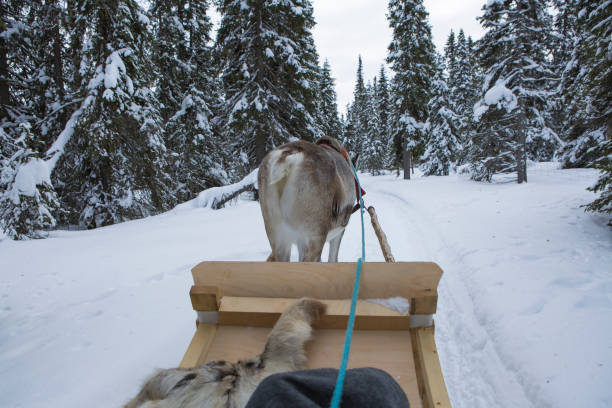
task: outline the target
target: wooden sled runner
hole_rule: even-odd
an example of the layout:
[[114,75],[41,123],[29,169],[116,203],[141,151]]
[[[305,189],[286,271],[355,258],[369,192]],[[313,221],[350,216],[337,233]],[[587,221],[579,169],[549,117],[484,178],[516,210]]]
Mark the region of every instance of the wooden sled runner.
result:
[[[192,306],[198,313],[197,330],[180,365],[185,368],[196,366],[210,360],[224,359],[234,361],[251,357],[261,352],[269,331],[281,314],[292,302],[302,297],[312,297],[328,303],[328,314],[314,324],[316,330],[307,350],[309,368],[331,367],[336,368],[340,365],[356,265],[351,263],[203,262],[192,269],[194,284],[190,292]],[[415,262],[367,262],[363,264],[359,295],[359,299],[385,299],[399,296],[410,300],[410,315],[404,315],[380,305],[362,300],[358,302],[349,363],[349,368],[364,367],[377,367],[389,373],[400,385],[408,397],[411,407],[436,408],[451,407],[442,373],[434,339],[433,317],[437,304],[437,287],[443,271],[435,263]],[[217,323],[202,323],[212,319]]]

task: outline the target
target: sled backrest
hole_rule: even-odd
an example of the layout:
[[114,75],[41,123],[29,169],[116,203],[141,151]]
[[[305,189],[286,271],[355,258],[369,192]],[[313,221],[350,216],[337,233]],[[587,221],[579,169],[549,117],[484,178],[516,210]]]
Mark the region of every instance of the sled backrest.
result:
[[[194,284],[191,295],[195,310],[212,310],[205,308],[195,308],[207,303],[204,299],[220,298],[224,296],[243,297],[290,298],[313,297],[321,300],[344,299],[351,299],[356,267],[356,263],[311,263],[305,262],[295,263],[273,262],[202,262],[192,269]],[[365,262],[362,269],[359,293],[359,299],[386,299],[396,297],[410,298],[410,315],[432,315],[436,312],[437,302],[437,287],[443,272],[437,264],[429,262]],[[211,290],[216,293],[205,293]]]

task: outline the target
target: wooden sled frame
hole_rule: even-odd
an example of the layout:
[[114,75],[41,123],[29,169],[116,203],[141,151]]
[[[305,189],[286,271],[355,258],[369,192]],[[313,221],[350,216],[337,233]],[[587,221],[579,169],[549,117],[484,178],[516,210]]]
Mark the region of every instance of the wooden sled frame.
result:
[[[251,357],[261,352],[268,332],[280,315],[292,302],[302,297],[313,297],[328,304],[328,314],[314,324],[316,330],[307,350],[309,368],[339,366],[351,299],[356,263],[210,262],[202,262],[192,269],[194,284],[190,291],[192,306],[198,314],[197,329],[180,365],[185,368],[197,366],[209,360],[222,359],[233,361]],[[370,262],[363,265],[358,299],[383,299],[402,297],[410,300],[410,315],[404,315],[375,303],[362,300],[358,301],[349,368],[368,366],[378,367],[392,375],[404,390],[414,408],[450,407],[450,402],[442,374],[434,337],[433,317],[437,306],[437,287],[443,271],[434,263],[418,262]]]

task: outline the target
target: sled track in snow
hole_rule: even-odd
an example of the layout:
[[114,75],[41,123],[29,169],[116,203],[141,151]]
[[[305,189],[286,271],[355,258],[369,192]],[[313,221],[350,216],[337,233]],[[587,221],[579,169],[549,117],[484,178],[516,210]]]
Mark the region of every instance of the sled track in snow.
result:
[[397,258],[405,261],[430,260],[439,264],[445,272],[439,287],[439,296],[436,331],[438,349],[449,393],[455,408],[495,407],[520,408],[550,406],[547,402],[541,401],[537,394],[515,370],[501,359],[487,327],[486,316],[475,304],[472,294],[477,288],[460,272],[469,268],[464,258],[474,251],[462,251],[446,241],[442,232],[437,229],[427,211],[416,206],[401,196],[369,185],[370,198],[379,195],[387,199],[376,203],[379,214],[383,214],[387,220],[394,220],[394,224],[382,221],[384,227],[390,228],[390,241]]

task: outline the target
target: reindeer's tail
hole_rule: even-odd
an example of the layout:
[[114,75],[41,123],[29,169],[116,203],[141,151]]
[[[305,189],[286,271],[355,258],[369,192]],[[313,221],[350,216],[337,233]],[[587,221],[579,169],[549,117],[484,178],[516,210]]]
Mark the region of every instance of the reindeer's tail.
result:
[[294,165],[302,161],[303,157],[301,153],[291,150],[280,150],[273,153],[273,155],[270,159],[270,165],[269,184],[275,184],[284,180],[290,173]]
[[312,330],[311,323],[325,313],[326,309],[326,305],[321,302],[311,299],[303,298],[295,303],[282,314],[270,333],[264,351],[261,356],[263,362],[272,360],[279,363],[290,364],[289,370],[296,370],[303,369],[306,359],[304,348],[305,344],[311,337]]

